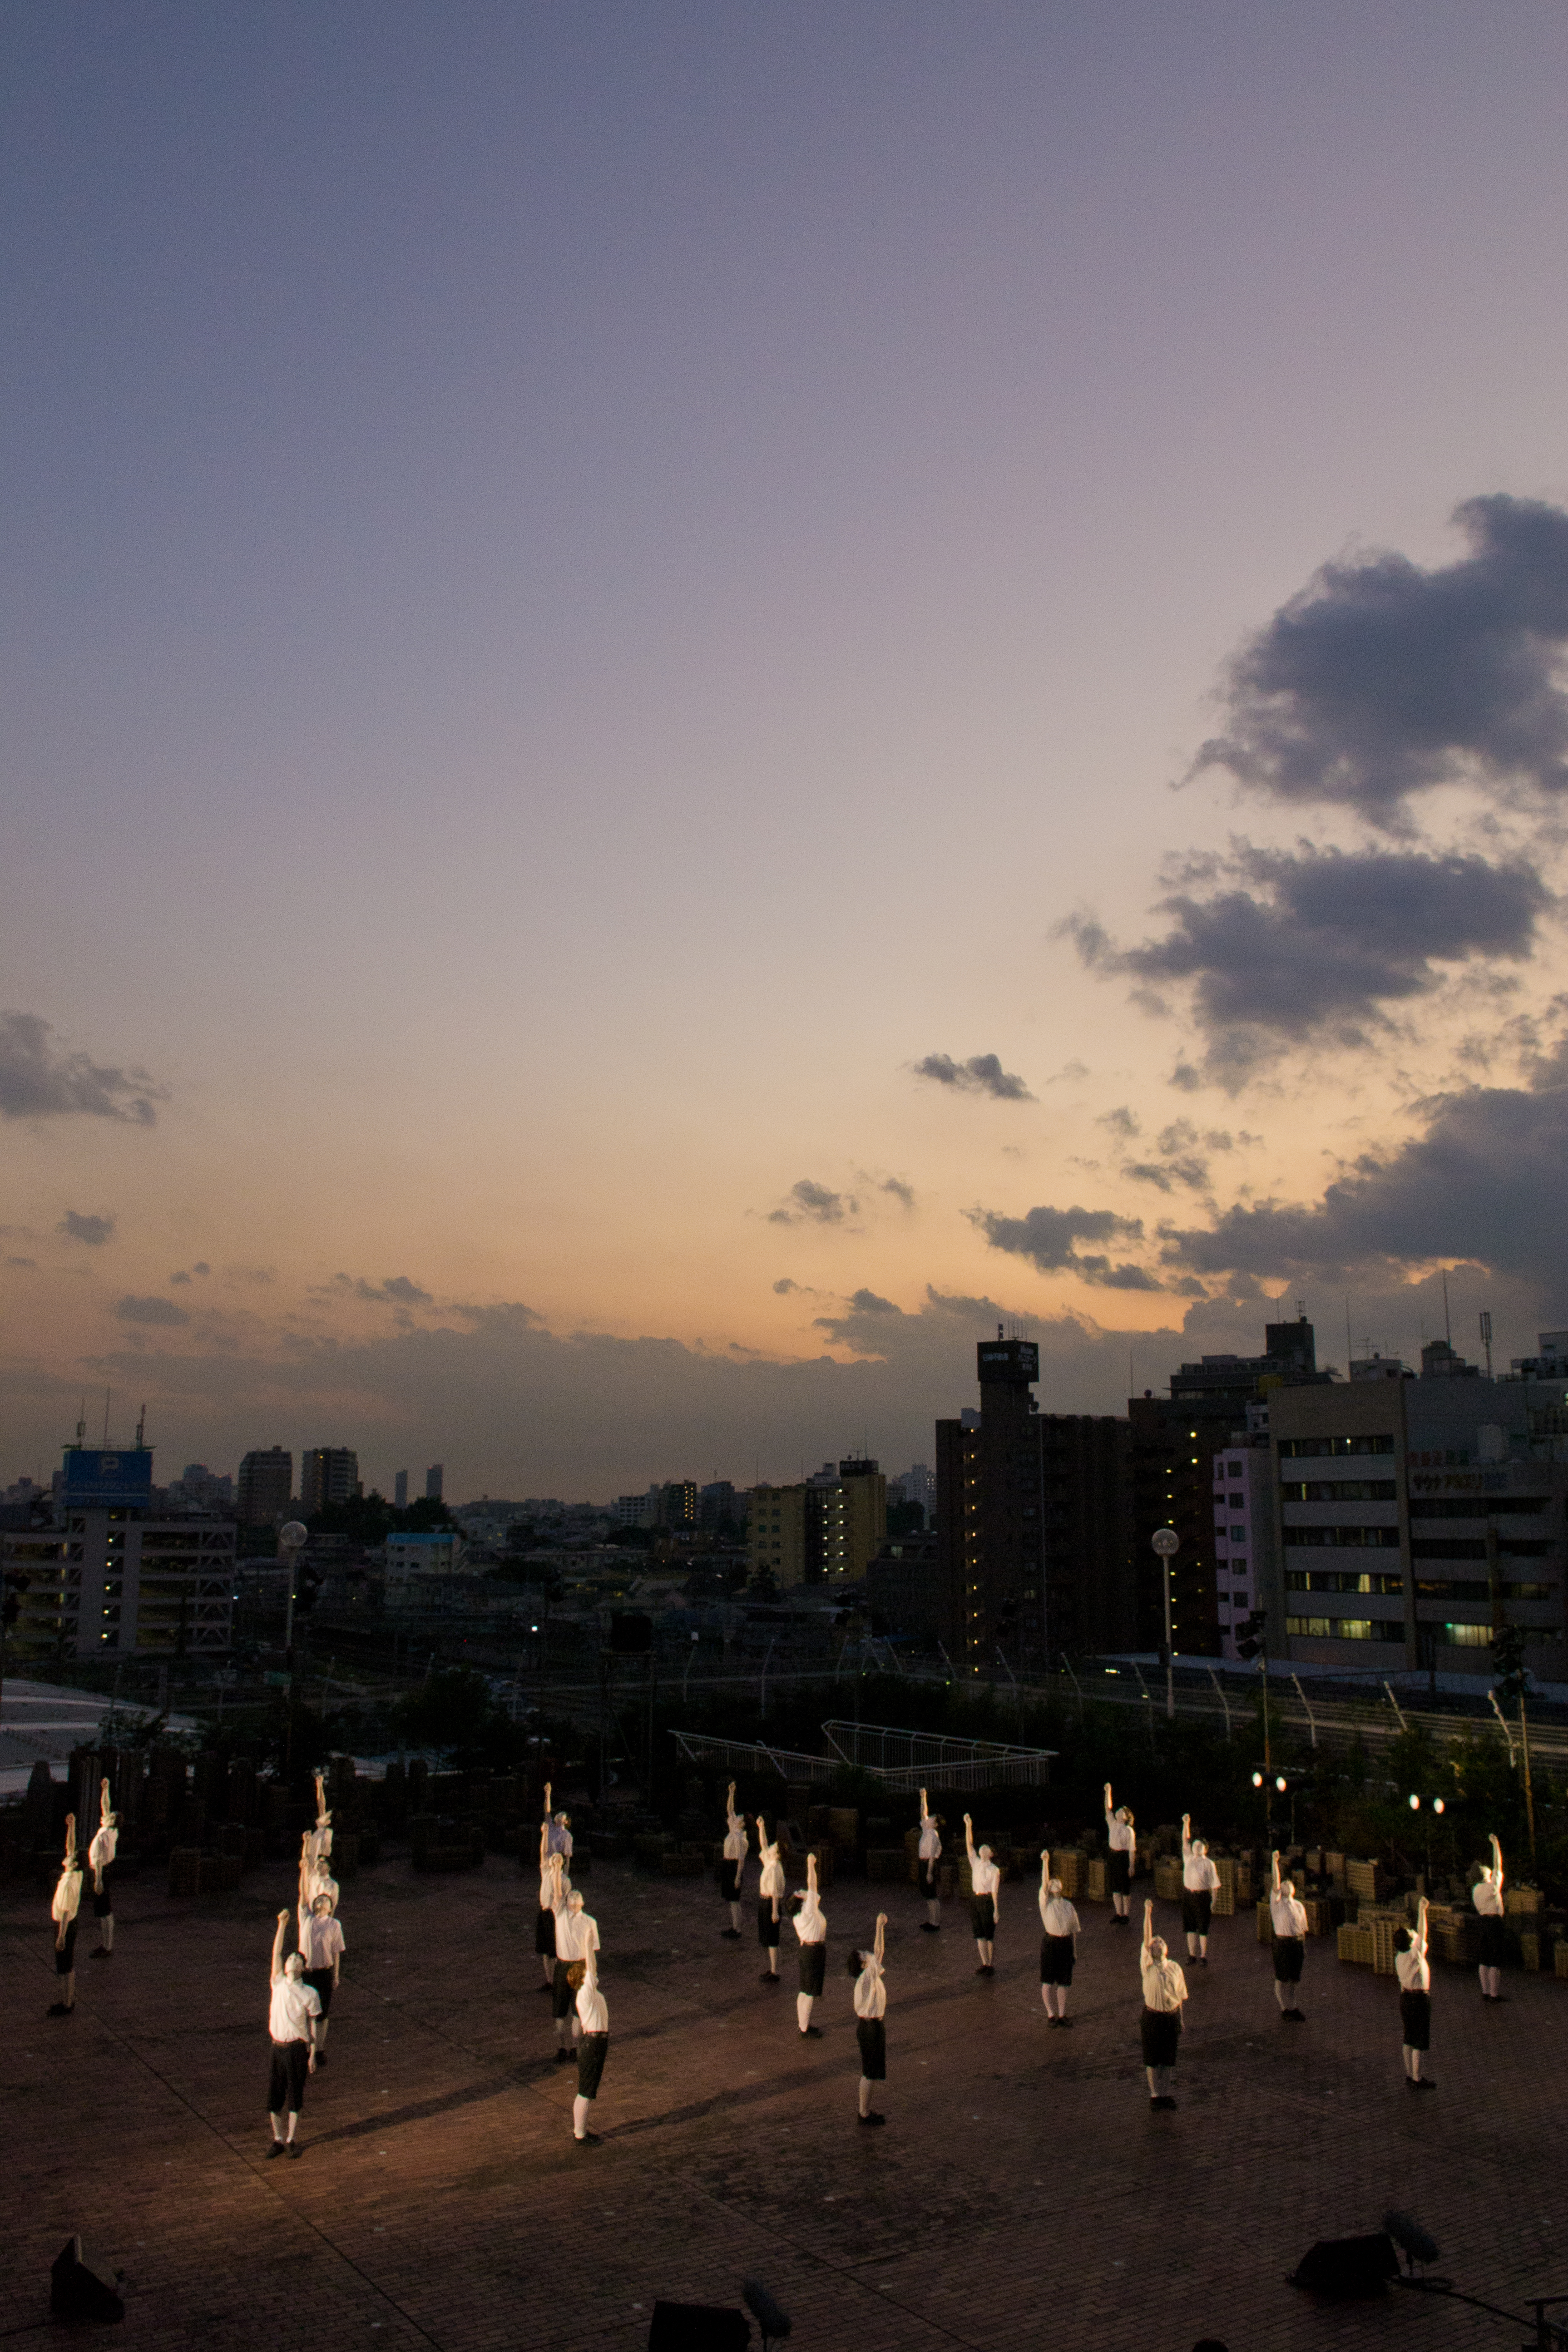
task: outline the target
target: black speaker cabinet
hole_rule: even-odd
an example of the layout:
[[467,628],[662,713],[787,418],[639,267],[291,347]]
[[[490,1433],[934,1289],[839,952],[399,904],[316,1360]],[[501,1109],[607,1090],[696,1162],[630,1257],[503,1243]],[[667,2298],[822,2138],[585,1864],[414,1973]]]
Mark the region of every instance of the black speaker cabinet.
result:
[[1398,2262],[1392,2240],[1385,2231],[1365,2236],[1318,2242],[1302,2259],[1289,2283],[1326,2298],[1344,2300],[1375,2297],[1386,2294],[1388,2280],[1398,2275]]
[[744,2313],[737,2309],[658,2301],[654,2305],[648,2338],[648,2352],[745,2352],[751,2340],[750,2325]]

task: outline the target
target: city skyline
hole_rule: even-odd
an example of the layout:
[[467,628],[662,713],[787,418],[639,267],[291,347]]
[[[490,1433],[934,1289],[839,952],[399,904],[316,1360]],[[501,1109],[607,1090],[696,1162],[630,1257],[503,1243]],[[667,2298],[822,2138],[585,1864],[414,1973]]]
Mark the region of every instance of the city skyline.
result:
[[173,1459],[235,1465],[254,1446],[352,1445],[371,1485],[438,1460],[453,1495],[632,1492],[683,1464],[750,1484],[862,1445],[884,1462],[927,1458],[933,1423],[971,1402],[974,1342],[1000,1322],[1040,1341],[1042,1411],[1104,1412],[1304,1301],[1328,1363],[1367,1343],[1409,1360],[1448,1322],[1467,1355],[1489,1309],[1500,1368],[1568,1318],[1556,1195],[1568,1119],[1560,798],[1568,772],[1568,467],[1560,417],[1563,22],[1540,7],[1221,12],[802,8],[779,23],[701,7],[377,12],[276,5],[240,20],[89,5],[0,32],[13,348],[3,744],[12,786],[0,975],[0,1109],[10,1175],[0,1241],[0,1478],[37,1474],[108,1386]]

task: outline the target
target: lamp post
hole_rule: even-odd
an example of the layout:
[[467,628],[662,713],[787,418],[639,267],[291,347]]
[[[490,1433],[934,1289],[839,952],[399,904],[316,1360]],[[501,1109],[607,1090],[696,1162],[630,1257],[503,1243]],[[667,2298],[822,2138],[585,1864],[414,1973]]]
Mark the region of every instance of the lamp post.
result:
[[1175,1528],[1166,1526],[1157,1529],[1151,1538],[1152,1548],[1162,1562],[1164,1581],[1164,1609],[1167,1719],[1174,1719],[1174,1666],[1171,1568],[1172,1559],[1179,1548],[1179,1538]]
[[293,1638],[297,1574],[299,1554],[308,1540],[308,1530],[300,1521],[289,1521],[278,1529],[277,1544],[287,1563],[288,1580],[286,1621],[286,1662],[288,1671],[288,1707],[285,1745],[285,1774],[292,1769],[292,1743],[298,1701]]

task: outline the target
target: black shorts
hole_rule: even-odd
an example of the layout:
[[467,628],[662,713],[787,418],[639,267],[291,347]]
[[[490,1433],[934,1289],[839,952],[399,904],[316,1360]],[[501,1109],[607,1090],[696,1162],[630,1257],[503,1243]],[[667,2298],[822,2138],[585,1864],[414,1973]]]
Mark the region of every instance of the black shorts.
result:
[[1274,1977],[1278,1982],[1298,1984],[1301,1979],[1304,1951],[1303,1940],[1299,1937],[1276,1937],[1273,1941]]
[[1073,1938],[1070,1937],[1057,1937],[1047,1934],[1042,1938],[1040,1948],[1040,1981],[1042,1985],[1070,1986],[1072,1980],[1074,1962]]
[[306,2042],[297,2040],[282,2044],[272,2042],[267,2111],[274,2115],[288,2112],[298,2113],[302,2107],[308,2072],[309,2046]]
[[329,1966],[324,1969],[305,1970],[302,1980],[316,1990],[319,2000],[321,2016],[324,2021],[329,2014],[334,1986],[334,1969]]
[[1422,1991],[1401,1990],[1399,2000],[1404,2045],[1413,2050],[1425,2053],[1429,2048],[1431,2004],[1429,1994]]
[[555,1915],[552,1908],[542,1907],[538,1910],[536,1917],[535,1946],[536,1954],[545,1957],[553,1957],[556,1948],[555,1927]]
[[801,1943],[799,1953],[800,1991],[814,1998],[821,1995],[824,1987],[826,1950],[825,1942]]
[[104,1885],[101,1891],[94,1889],[92,1895],[92,1910],[94,1917],[102,1918],[113,1916],[112,1892],[106,1873]]
[[584,2034],[579,2042],[577,2054],[577,2095],[591,2101],[595,2098],[601,2083],[606,2059],[609,2037],[607,2032]]
[[929,1901],[939,1899],[938,1861],[922,1861],[919,1864],[919,1880],[921,1894]]
[[55,1967],[57,1975],[62,1977],[69,1975],[74,1968],[74,1950],[78,1923],[74,1916],[66,1926],[63,1944],[57,1945],[55,1955]]
[[1503,1917],[1494,1915],[1479,1915],[1479,1965],[1500,1969],[1507,1963],[1507,1937]]
[[1186,1932],[1206,1937],[1209,1932],[1212,1912],[1212,1891],[1208,1889],[1192,1889],[1184,1887],[1182,1898],[1183,1927]]
[[552,2017],[558,2021],[567,2018],[574,2011],[576,1995],[569,1980],[570,1962],[558,1957],[556,1960],[552,1983]]
[[758,1934],[759,1945],[766,1948],[777,1949],[779,1940],[779,1922],[773,1915],[773,1897],[758,1898]]
[[885,2027],[883,2019],[857,2019],[856,2032],[861,2055],[862,2074],[867,2079],[878,2082],[885,2080]]
[[996,1923],[994,1897],[988,1895],[972,1896],[970,1903],[972,1931],[977,1941],[987,1942],[994,1940]]
[[1108,1886],[1111,1894],[1127,1895],[1131,1891],[1131,1855],[1126,1848],[1111,1848],[1108,1859]]
[[1156,2012],[1145,2007],[1141,2015],[1141,2041],[1143,2063],[1147,2067],[1170,2067],[1176,2065],[1181,2032],[1181,2019],[1178,2011]]
[[723,1897],[727,1902],[737,1902],[740,1897],[740,1880],[744,1865],[742,1862],[726,1859],[721,1861],[720,1871],[720,1885]]

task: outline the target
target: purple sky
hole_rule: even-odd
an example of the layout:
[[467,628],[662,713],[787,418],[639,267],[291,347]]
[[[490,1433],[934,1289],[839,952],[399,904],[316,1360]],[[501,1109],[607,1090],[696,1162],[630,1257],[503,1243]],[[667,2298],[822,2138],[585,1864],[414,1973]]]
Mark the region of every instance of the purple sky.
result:
[[1353,1336],[1408,1351],[1440,1323],[1444,1264],[1462,1346],[1490,1304],[1504,1359],[1568,1316],[1558,1204],[1568,1113],[1558,887],[1568,592],[1563,14],[1541,6],[898,6],[68,5],[0,25],[5,414],[0,1094],[5,1151],[2,1475],[48,1469],[84,1392],[113,1386],[120,1434],[144,1395],[162,1471],[267,1444],[355,1444],[369,1478],[442,1457],[451,1492],[609,1494],[666,1475],[780,1475],[863,1441],[900,1468],[970,1392],[973,1339],[1004,1313],[1042,1336],[1047,1408],[1107,1411],[1202,1347],[1257,1346],[1269,1297],[1304,1297],[1333,1360]]

